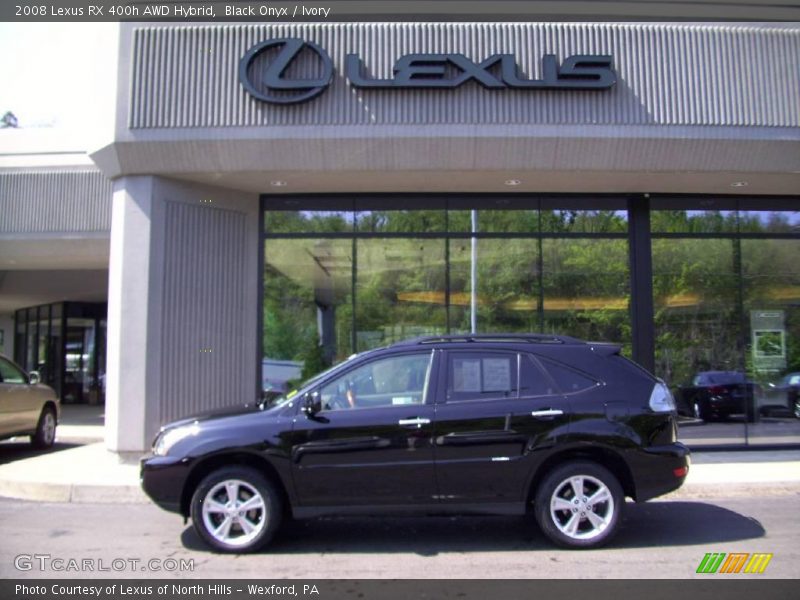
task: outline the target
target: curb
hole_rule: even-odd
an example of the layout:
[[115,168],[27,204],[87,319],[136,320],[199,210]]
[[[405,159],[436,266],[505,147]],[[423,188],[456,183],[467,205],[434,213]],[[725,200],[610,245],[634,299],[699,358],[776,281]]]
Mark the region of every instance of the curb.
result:
[[702,483],[686,484],[677,490],[652,500],[711,499],[753,497],[764,497],[800,495],[800,482],[760,482]]
[[151,502],[138,485],[103,485],[81,484],[65,484],[31,481],[18,481],[0,480],[0,497],[32,501],[66,503],[131,504],[143,504]]

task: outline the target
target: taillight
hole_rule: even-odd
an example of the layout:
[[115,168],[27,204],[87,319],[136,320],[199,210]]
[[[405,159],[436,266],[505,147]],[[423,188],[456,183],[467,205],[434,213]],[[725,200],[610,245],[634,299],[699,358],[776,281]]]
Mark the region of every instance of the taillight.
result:
[[722,395],[726,393],[726,389],[724,387],[720,386],[711,386],[708,390],[710,394],[715,395]]
[[650,396],[649,403],[650,408],[655,412],[672,412],[676,410],[676,405],[673,397],[668,387],[660,378],[655,384]]

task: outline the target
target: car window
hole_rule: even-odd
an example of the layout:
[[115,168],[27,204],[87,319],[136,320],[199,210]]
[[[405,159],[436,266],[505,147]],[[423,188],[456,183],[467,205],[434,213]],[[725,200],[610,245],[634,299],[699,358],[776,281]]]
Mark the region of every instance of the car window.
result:
[[520,361],[520,396],[541,396],[558,394],[558,392],[554,387],[551,378],[546,375],[538,365],[533,357],[529,355],[523,354]]
[[585,374],[565,365],[549,359],[540,358],[543,366],[558,385],[563,393],[576,393],[599,385],[598,381]]
[[432,352],[404,354],[376,360],[360,366],[341,375],[325,385],[319,390],[323,410],[337,410],[418,404],[424,403],[427,391],[432,361]]
[[23,372],[11,363],[4,359],[0,358],[0,380],[4,383],[28,384],[27,378]]
[[518,397],[518,354],[510,352],[449,352],[448,359],[447,401],[459,401],[483,399]]

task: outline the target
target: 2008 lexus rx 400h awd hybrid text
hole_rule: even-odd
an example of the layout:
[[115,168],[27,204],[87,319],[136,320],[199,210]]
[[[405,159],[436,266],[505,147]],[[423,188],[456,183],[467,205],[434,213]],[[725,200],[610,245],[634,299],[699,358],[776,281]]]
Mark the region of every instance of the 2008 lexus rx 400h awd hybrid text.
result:
[[189,418],[164,426],[141,466],[143,490],[161,507],[191,517],[199,536],[219,551],[248,552],[266,545],[286,515],[298,518],[335,514],[523,514],[532,510],[544,534],[558,545],[575,548],[596,547],[608,542],[618,528],[626,496],[640,502],[675,490],[686,480],[690,452],[676,440],[675,402],[665,384],[621,355],[618,345],[588,343],[560,336],[498,334],[420,338],[359,354],[317,376],[268,407],[263,405]]

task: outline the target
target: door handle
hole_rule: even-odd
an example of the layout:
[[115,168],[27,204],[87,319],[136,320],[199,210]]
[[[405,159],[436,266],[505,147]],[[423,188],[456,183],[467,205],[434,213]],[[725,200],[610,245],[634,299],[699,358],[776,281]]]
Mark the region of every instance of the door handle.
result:
[[412,418],[408,419],[402,419],[397,423],[401,426],[412,426],[416,425],[419,429],[422,425],[430,424],[430,419],[426,418]]
[[560,416],[564,414],[562,410],[558,409],[544,409],[542,410],[533,411],[530,415],[536,418],[543,418]]

